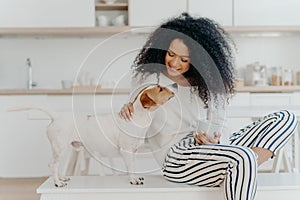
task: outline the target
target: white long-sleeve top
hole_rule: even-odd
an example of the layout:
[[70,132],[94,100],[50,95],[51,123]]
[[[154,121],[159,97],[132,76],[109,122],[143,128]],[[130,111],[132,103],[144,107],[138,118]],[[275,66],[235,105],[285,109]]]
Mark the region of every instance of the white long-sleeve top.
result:
[[[178,142],[182,138],[189,133],[197,131],[199,127],[198,128],[199,121],[207,121],[210,123],[221,125],[224,127],[225,117],[225,110],[224,106],[218,109],[211,106],[207,109],[204,108],[204,103],[198,95],[198,91],[192,92],[191,87],[186,87],[178,85],[178,91],[175,92],[175,96],[162,106],[155,111],[151,124],[147,132],[147,140],[151,146],[152,152],[158,163],[162,164],[167,153],[172,145]],[[145,79],[143,79],[139,76],[132,78],[132,92],[131,97],[138,93],[145,85],[152,84],[159,84],[162,86],[166,86],[176,83],[167,77],[161,72],[158,80],[156,74],[151,74]],[[221,143],[229,139],[220,137],[222,138]]]

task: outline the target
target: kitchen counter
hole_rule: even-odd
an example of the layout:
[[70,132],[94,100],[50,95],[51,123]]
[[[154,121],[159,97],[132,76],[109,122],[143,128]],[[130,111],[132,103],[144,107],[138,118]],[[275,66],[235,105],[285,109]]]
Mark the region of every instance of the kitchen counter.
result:
[[94,90],[96,89],[88,88],[79,88],[75,89],[34,89],[30,90],[22,89],[0,89],[0,95],[63,95],[82,94],[129,94],[130,89],[122,88],[118,88],[114,89],[110,88],[101,88]]
[[259,93],[287,93],[296,92],[300,92],[300,85],[295,85],[297,86],[247,86],[237,87],[236,90],[238,92],[242,92]]
[[[0,95],[62,95],[83,94],[113,94],[111,93],[118,94],[129,94],[130,90],[129,88],[118,88],[114,89],[110,88],[97,88],[96,90],[92,88],[78,88],[74,89],[34,89],[30,90],[22,89],[0,89]],[[236,90],[238,92],[262,93],[283,93],[300,92],[300,86],[245,86],[241,87],[237,87]]]

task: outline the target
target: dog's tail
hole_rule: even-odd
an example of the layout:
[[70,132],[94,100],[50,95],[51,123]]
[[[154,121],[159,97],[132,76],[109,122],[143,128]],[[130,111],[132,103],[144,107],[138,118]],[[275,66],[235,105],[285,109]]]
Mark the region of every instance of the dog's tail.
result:
[[24,106],[21,106],[9,108],[7,111],[9,112],[20,111],[33,110],[37,110],[41,111],[45,113],[50,117],[52,121],[56,118],[57,118],[57,114],[47,109],[40,106],[35,106],[28,105]]

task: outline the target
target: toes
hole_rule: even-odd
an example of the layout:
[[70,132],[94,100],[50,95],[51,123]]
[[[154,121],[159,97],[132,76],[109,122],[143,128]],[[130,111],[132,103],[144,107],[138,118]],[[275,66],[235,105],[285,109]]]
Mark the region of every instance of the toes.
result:
[[143,185],[144,183],[143,182],[144,178],[143,177],[139,177],[139,178],[132,179],[130,182],[130,184],[135,185]]
[[65,182],[70,181],[70,178],[68,177],[62,177],[64,178],[60,178],[59,180]]
[[56,188],[57,187],[63,187],[67,185],[67,183],[65,182],[59,182],[54,184]]

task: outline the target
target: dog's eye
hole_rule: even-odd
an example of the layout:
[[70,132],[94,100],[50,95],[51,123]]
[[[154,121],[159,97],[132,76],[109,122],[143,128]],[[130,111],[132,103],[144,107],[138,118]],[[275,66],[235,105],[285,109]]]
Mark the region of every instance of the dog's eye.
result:
[[159,92],[162,92],[163,88],[161,86]]

